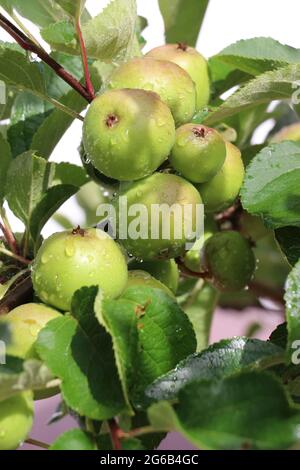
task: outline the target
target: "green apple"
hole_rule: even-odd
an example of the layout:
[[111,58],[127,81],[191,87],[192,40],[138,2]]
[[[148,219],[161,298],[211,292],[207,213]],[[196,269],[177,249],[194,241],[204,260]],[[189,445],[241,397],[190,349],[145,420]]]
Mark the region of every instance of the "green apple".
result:
[[16,450],[19,446],[27,437],[32,427],[34,414],[32,392],[24,392],[0,402],[0,450]]
[[167,158],[175,141],[175,124],[171,113],[167,105],[163,103],[157,94],[149,91],[128,89],[108,91],[96,98],[90,106],[84,121],[83,134],[84,146],[88,157],[95,168],[108,177],[123,181],[140,179],[153,173]]
[[[194,241],[198,220],[200,224],[198,215],[203,206],[199,207],[202,203],[200,194],[192,184],[180,177],[172,174],[157,173],[137,182],[129,183],[120,189],[119,197],[114,201],[117,209],[119,224],[118,231],[120,240],[129,254],[141,260],[168,259],[181,255],[184,251],[186,243]],[[121,220],[120,213],[125,215],[126,220]],[[123,229],[126,223],[127,229]]]
[[212,179],[221,169],[225,161],[226,155],[226,146],[225,142],[219,133],[215,130],[202,125],[192,124],[185,124],[177,129],[176,134],[176,141],[171,153],[170,160],[172,166],[184,177],[190,181],[196,183],[203,183]]
[[224,231],[216,234],[207,240],[204,246],[204,252],[203,261],[205,269],[208,272],[213,283],[217,288],[223,291],[236,291],[241,290],[247,286],[251,280],[255,272],[256,262],[254,254],[249,242],[239,232],[233,231]]
[[176,294],[178,288],[179,280],[179,271],[177,263],[173,258],[168,260],[157,260],[153,261],[133,262],[129,264],[129,269],[132,270],[132,269],[137,270],[141,269],[145,271],[158,280],[166,286],[175,294]]
[[172,62],[153,59],[151,58],[135,58],[124,64],[114,71],[109,80],[107,88],[116,89],[128,88],[149,90],[157,93],[160,97],[169,107],[173,115],[176,126],[189,122],[195,114],[196,104],[196,92],[195,85],[187,72],[182,68]]
[[175,297],[173,293],[168,287],[158,280],[153,277],[148,273],[144,271],[140,270],[134,270],[129,272],[128,282],[126,288],[129,288],[135,286],[141,286],[153,288],[162,290],[163,291],[173,298]]
[[167,60],[177,64],[185,70],[190,75],[196,86],[197,99],[196,102],[196,111],[198,111],[208,104],[210,95],[210,84],[207,61],[197,50],[182,43],[170,44],[161,46],[153,49],[145,55],[148,57],[161,60]]
[[55,310],[43,304],[30,303],[19,306],[1,318],[0,322],[6,323],[9,327],[11,339],[6,349],[7,354],[23,358],[33,358],[37,357],[34,348],[34,344],[40,330],[51,320],[60,316],[61,314]]
[[72,231],[66,231],[54,234],[44,242],[37,255],[33,265],[32,279],[35,292],[42,301],[64,311],[70,311],[72,298],[75,292],[82,287],[98,285],[102,290],[104,296],[108,298],[114,298],[119,296],[126,286],[128,275],[127,265],[122,251],[116,242],[103,231],[91,228],[83,230],[79,228]]
[[230,206],[235,200],[239,194],[243,181],[245,172],[240,150],[236,146],[226,141],[226,157],[224,165],[218,173],[209,181],[205,183],[197,185],[197,187],[200,192],[205,207],[205,211],[210,212],[219,212]]

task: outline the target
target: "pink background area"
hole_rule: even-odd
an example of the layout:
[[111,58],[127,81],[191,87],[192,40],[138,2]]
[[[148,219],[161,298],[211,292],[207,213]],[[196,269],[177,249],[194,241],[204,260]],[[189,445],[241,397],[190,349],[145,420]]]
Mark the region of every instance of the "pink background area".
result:
[[[211,335],[211,344],[225,338],[229,338],[235,336],[240,336],[244,334],[251,323],[256,322],[260,323],[262,327],[255,336],[260,339],[267,339],[276,326],[283,321],[282,313],[250,308],[240,312],[218,309],[214,316]],[[50,444],[58,435],[67,430],[77,426],[76,422],[71,418],[66,418],[55,424],[47,425],[47,422],[54,412],[59,402],[59,397],[53,397],[53,398],[36,402],[36,413],[35,422],[31,433],[31,437]],[[159,449],[164,450],[190,450],[194,449],[192,445],[187,442],[177,433],[170,433],[161,444]],[[23,445],[21,450],[41,450],[41,449],[28,445]]]

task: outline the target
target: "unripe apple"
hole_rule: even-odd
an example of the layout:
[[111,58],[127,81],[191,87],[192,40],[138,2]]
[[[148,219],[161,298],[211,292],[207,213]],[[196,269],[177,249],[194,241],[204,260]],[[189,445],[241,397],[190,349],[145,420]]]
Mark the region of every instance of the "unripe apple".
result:
[[84,146],[88,157],[95,168],[108,177],[123,181],[140,179],[154,172],[167,158],[175,141],[175,124],[171,113],[167,105],[161,101],[157,94],[143,90],[124,89],[108,91],[97,97],[90,106],[84,121],[83,136]]
[[171,297],[173,298],[175,297],[172,291],[166,286],[158,280],[153,277],[148,273],[144,271],[140,270],[134,270],[129,272],[129,275],[127,284],[126,289],[135,286],[140,286],[153,288],[162,290],[163,291]]
[[190,75],[196,86],[197,99],[196,102],[196,111],[198,111],[208,104],[210,95],[210,83],[207,62],[205,58],[194,48],[182,43],[170,44],[161,46],[153,49],[145,55],[147,57],[151,57],[155,59],[168,60],[180,66]]
[[103,231],[91,228],[83,230],[79,227],[71,231],[66,231],[54,234],[44,242],[37,255],[33,265],[32,279],[35,292],[42,301],[64,311],[70,311],[72,298],[77,290],[85,286],[99,286],[105,297],[110,298],[118,297],[126,286],[128,275],[127,265],[123,254],[118,244]]
[[195,85],[187,72],[177,65],[171,62],[147,58],[135,58],[122,65],[113,72],[108,83],[108,87],[114,89],[131,88],[149,90],[157,93],[160,97],[169,107],[173,115],[176,126],[189,122],[195,114],[196,104],[196,92]]
[[219,133],[215,130],[202,125],[192,124],[185,124],[177,129],[176,134],[176,141],[171,153],[170,160],[171,164],[182,176],[195,183],[203,183],[212,179],[221,169],[225,161],[226,155],[226,146],[225,142]]
[[158,260],[152,261],[134,262],[129,264],[129,269],[137,270],[141,269],[146,272],[150,274],[166,286],[175,294],[176,294],[178,288],[179,280],[179,271],[178,266],[174,259],[167,260]]
[[243,181],[245,172],[240,150],[236,146],[226,141],[226,157],[224,165],[218,173],[209,181],[205,183],[197,185],[198,191],[199,189],[205,207],[205,211],[210,212],[218,212],[224,210],[232,204],[239,194]]
[[214,285],[219,289],[225,291],[237,291],[246,287],[251,280],[255,272],[256,262],[254,254],[249,242],[239,232],[233,231],[224,231],[216,234],[208,239],[204,246],[204,256],[203,258],[204,266],[209,274]]
[[37,357],[34,347],[35,341],[41,329],[51,320],[60,316],[61,314],[55,310],[42,304],[29,303],[19,306],[6,315],[1,318],[0,322],[8,324],[11,337],[11,339],[6,349],[7,354],[23,358],[33,358]]
[[[199,193],[191,183],[176,175],[163,173],[157,173],[137,182],[130,183],[121,188],[119,195],[121,199],[117,198],[115,202],[118,213],[124,213],[121,204],[125,200],[128,206],[126,217],[127,226],[128,230],[123,235],[124,224],[120,223],[118,230],[120,240],[128,252],[130,254],[141,260],[168,259],[178,256],[184,251],[186,243],[195,240],[196,225],[199,220],[198,215],[199,206],[202,202]],[[136,208],[139,209],[134,216],[129,212]]]
[[195,243],[191,250],[188,251],[184,256],[183,260],[186,267],[190,270],[198,273],[203,272],[202,257],[202,250],[205,242],[217,232],[218,228],[217,224],[214,219],[211,215],[206,215],[204,223],[204,232],[203,237],[199,238]]
[[0,401],[0,450],[16,450],[19,446],[27,437],[32,427],[34,411],[33,406],[32,392],[23,392],[12,397],[2,401]]

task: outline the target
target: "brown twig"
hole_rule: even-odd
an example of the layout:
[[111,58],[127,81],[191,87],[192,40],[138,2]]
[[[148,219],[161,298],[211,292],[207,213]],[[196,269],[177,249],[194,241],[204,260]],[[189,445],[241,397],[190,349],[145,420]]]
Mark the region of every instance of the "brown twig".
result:
[[240,219],[243,212],[243,209],[241,204],[238,200],[234,205],[230,207],[223,212],[215,216],[215,219],[219,226],[222,226],[224,223],[229,222],[234,230],[240,230]]
[[87,53],[82,33],[81,29],[80,18],[79,16],[76,22],[76,28],[80,45],[81,54],[84,71],[86,87],[87,92],[88,92],[91,99],[92,101],[95,97],[95,93],[93,85],[91,79],[88,62]]
[[55,71],[55,73],[59,76],[75,90],[84,98],[90,103],[93,99],[90,94],[84,86],[72,75],[63,68],[63,66],[56,61],[46,52],[29,38],[19,29],[4,16],[5,15],[0,14],[0,26],[13,37],[18,44],[25,50],[31,52],[35,54],[51,68]]
[[123,435],[123,433],[115,419],[110,419],[108,422],[109,427],[110,431],[111,438],[114,449],[115,450],[120,450],[122,449],[121,445],[121,441],[120,441]]
[[35,439],[29,438],[25,440],[25,443],[38,447],[48,450],[50,446],[49,444],[45,443]]
[[13,259],[17,261],[22,264],[28,265],[31,264],[32,261],[27,259],[24,257],[20,255],[13,253],[8,250],[4,248],[0,247],[0,253],[4,254],[4,255]]

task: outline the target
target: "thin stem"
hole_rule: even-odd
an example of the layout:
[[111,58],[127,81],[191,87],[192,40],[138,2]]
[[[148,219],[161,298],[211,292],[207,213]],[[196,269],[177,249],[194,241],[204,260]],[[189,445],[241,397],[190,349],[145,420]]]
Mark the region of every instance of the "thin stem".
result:
[[54,60],[48,53],[38,46],[20,30],[4,16],[5,15],[0,14],[0,26],[12,36],[15,40],[23,49],[31,52],[35,54],[50,67],[54,70],[57,75],[59,76],[67,83],[90,103],[92,99],[86,88],[73,76],[63,68],[61,64]]
[[121,444],[120,439],[123,433],[122,432],[115,419],[110,419],[108,422],[109,427],[110,431],[111,438],[114,449],[115,450],[121,450]]
[[21,263],[27,265],[31,264],[31,261],[27,259],[22,256],[18,255],[14,253],[13,253],[5,248],[0,247],[0,253],[1,253],[11,258],[12,258]]
[[50,97],[42,96],[43,99],[47,98],[47,101],[54,105],[54,106],[67,114],[68,114],[75,119],[80,119],[78,120],[84,121],[84,118],[80,114],[68,107],[63,104],[55,99]]
[[17,242],[6,217],[6,216],[5,212],[3,208],[0,209],[0,214],[2,219],[2,223],[0,220],[0,228],[6,240],[8,245],[13,253],[17,255],[19,252]]
[[29,438],[25,440],[25,443],[38,447],[48,450],[50,447],[50,445],[41,441],[35,439]]
[[93,85],[91,79],[88,62],[87,53],[82,33],[81,29],[80,18],[79,16],[75,21],[75,24],[77,32],[80,45],[81,55],[84,72],[85,78],[86,88],[92,100],[95,98],[95,93]]

